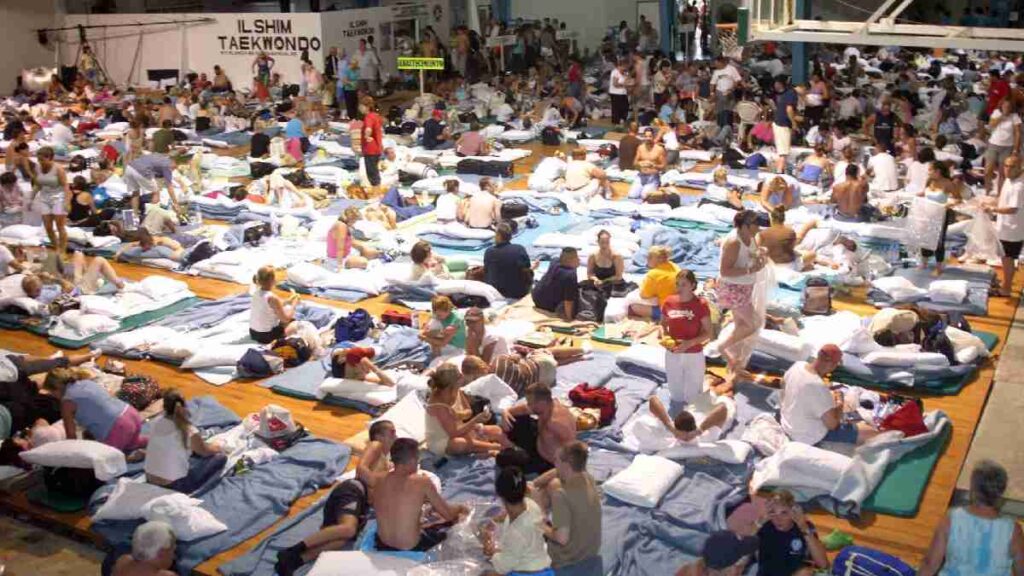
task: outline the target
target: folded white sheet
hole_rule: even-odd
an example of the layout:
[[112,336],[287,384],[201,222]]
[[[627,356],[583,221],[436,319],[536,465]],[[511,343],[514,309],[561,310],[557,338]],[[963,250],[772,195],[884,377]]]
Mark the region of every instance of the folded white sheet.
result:
[[876,279],[872,281],[872,286],[877,289],[885,293],[895,300],[904,300],[926,296],[928,291],[917,287],[906,278],[898,276],[890,276]]

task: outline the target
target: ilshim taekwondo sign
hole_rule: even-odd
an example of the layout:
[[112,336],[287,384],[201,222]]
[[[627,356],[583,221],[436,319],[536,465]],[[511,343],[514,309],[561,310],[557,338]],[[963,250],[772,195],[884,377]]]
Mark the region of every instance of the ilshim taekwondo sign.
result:
[[262,17],[249,16],[233,18],[233,28],[230,33],[217,35],[221,55],[254,55],[264,52],[271,56],[282,55],[296,55],[304,51],[317,52],[321,50],[320,28],[318,19],[313,15],[278,16]]

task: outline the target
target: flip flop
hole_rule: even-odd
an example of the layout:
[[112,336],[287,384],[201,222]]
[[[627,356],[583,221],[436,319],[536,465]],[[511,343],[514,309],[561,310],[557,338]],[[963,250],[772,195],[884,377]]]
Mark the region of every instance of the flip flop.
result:
[[822,543],[828,551],[832,551],[839,550],[854,543],[854,538],[850,535],[838,529],[834,529],[832,532],[821,539]]

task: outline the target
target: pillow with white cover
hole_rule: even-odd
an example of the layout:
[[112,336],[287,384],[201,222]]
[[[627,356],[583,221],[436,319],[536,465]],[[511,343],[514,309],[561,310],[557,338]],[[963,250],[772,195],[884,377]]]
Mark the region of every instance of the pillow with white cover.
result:
[[361,402],[374,406],[378,406],[397,401],[397,391],[395,387],[357,380],[341,378],[327,378],[317,387],[316,396],[321,399],[329,395]]
[[627,503],[644,508],[655,508],[662,498],[684,472],[683,466],[664,457],[639,454],[628,467],[616,474],[604,483],[602,487],[605,493]]
[[24,224],[15,224],[0,229],[0,236],[11,239],[26,240],[43,236],[43,228]]
[[736,440],[722,440],[714,442],[697,442],[693,443],[679,442],[673,447],[658,452],[659,456],[675,460],[680,460],[690,458],[708,457],[729,464],[739,464],[746,461],[753,449],[751,445],[745,442]]
[[288,281],[303,287],[312,286],[331,273],[329,271],[318,265],[311,263],[299,263],[287,269],[287,277]]
[[194,370],[196,369],[216,367],[221,366],[234,366],[246,351],[256,346],[252,344],[231,345],[227,344],[220,344],[218,345],[211,345],[202,347],[182,363],[181,368]]
[[979,357],[983,358],[988,357],[990,353],[984,342],[978,336],[955,327],[949,326],[945,332],[953,346],[958,362],[962,364],[968,364],[973,362]]
[[421,443],[425,440],[425,406],[417,393],[410,393],[405,396],[392,407],[373,421],[387,420],[394,424],[398,437],[405,437],[412,438]]
[[444,280],[437,283],[435,287],[436,293],[444,295],[457,294],[463,294],[485,298],[488,302],[493,303],[503,300],[504,298],[498,290],[487,283],[473,280]]
[[129,287],[131,291],[140,292],[156,300],[178,293],[188,291],[188,286],[185,282],[163,276],[152,275],[147,277],[138,283]]
[[784,333],[780,331],[764,329],[758,332],[754,346],[756,350],[787,361],[794,362],[807,360],[814,352],[812,344],[799,337]]
[[148,521],[161,521],[170,525],[175,535],[179,541],[190,541],[227,531],[227,526],[216,518],[208,511],[200,507],[201,501],[178,493],[155,498],[142,507],[143,517]]
[[186,334],[177,334],[153,344],[149,350],[152,355],[159,358],[171,360],[183,361],[194,355],[204,344],[197,339]]
[[869,353],[862,358],[865,364],[890,367],[909,367],[920,366],[943,367],[949,366],[949,359],[941,353],[904,351],[890,348]]
[[916,286],[906,278],[898,276],[890,276],[876,279],[872,281],[872,286],[877,289],[885,293],[895,300],[906,300],[925,296],[928,292]]
[[14,297],[0,296],[0,308],[4,308],[12,306],[22,309],[26,314],[33,315],[40,315],[45,307],[39,300],[23,295]]
[[122,451],[97,441],[89,440],[72,439],[51,442],[21,453],[20,457],[26,462],[35,465],[51,467],[63,467],[93,470],[98,480],[106,482],[124,474],[127,470],[125,455]]
[[103,333],[117,331],[120,327],[120,322],[109,317],[99,314],[92,314],[86,313],[80,310],[69,310],[60,315],[60,320],[66,325],[82,336],[90,336]]
[[664,349],[658,346],[643,344],[634,344],[625,351],[617,355],[616,362],[618,366],[633,365],[656,371],[665,372],[665,356]]
[[96,314],[106,316],[112,318],[119,318],[123,316],[124,310],[117,303],[114,299],[108,297],[95,295],[83,295],[79,297],[80,306],[80,310],[88,314]]
[[513,406],[517,402],[518,397],[515,391],[510,387],[500,378],[494,374],[488,374],[477,379],[463,387],[463,391],[469,394],[486,398],[490,403],[492,412],[499,412]]
[[105,502],[92,517],[93,522],[138,519],[143,517],[142,508],[151,501],[157,498],[178,493],[173,490],[144,482],[133,481],[126,478],[121,478],[114,489]]
[[379,272],[365,270],[347,269],[337,273],[329,273],[317,281],[317,286],[324,288],[331,288],[360,291],[369,295],[378,295],[386,286],[385,280]]
[[963,302],[967,299],[968,291],[968,282],[965,280],[936,280],[929,283],[928,293],[929,299],[934,302],[944,303],[959,304]]

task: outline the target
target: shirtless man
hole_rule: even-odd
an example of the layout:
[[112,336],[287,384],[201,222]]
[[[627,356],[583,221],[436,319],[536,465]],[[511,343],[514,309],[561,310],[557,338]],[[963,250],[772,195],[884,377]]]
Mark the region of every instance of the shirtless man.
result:
[[181,115],[172,103],[170,97],[165,97],[158,111],[157,126],[162,126],[165,121],[170,121],[172,125],[176,125],[180,123],[181,119]]
[[661,184],[660,179],[661,171],[666,167],[666,153],[664,147],[654,141],[655,132],[651,126],[643,131],[641,138],[642,142],[636,153],[635,165],[641,171],[638,177],[633,183],[627,196],[632,199],[644,199],[653,193],[657,192]]
[[864,220],[863,209],[867,203],[868,184],[866,175],[862,174],[860,168],[856,164],[850,163],[845,170],[846,180],[833,186],[831,200],[837,207],[835,218],[841,220],[858,222]]
[[[469,510],[465,506],[449,504],[439,493],[433,482],[426,476],[419,474],[419,447],[415,440],[408,438],[399,438],[391,445],[390,456],[394,468],[378,481],[370,498],[376,513],[378,525],[375,548],[381,551],[428,551],[447,537],[447,529]],[[440,523],[425,524],[421,522],[421,511],[425,503],[429,503],[433,509],[444,521]]]
[[160,236],[153,237],[145,228],[140,228],[138,232],[138,241],[122,245],[122,246],[115,255],[115,260],[122,260],[127,251],[137,248],[143,253],[147,253],[157,248],[163,248],[157,254],[148,257],[169,259],[176,262],[180,262],[183,256],[185,251],[181,244],[171,238]]
[[[535,383],[526,388],[526,401],[503,411],[501,425],[510,439],[530,454],[531,460],[530,466],[524,471],[528,474],[539,474],[553,468],[559,449],[576,439],[576,419],[564,405],[554,401],[550,387],[542,383]],[[536,420],[530,417],[536,415]]]
[[282,576],[290,576],[304,564],[313,561],[323,552],[341,549],[361,532],[367,520],[370,498],[375,485],[389,472],[390,464],[388,453],[395,440],[396,433],[393,422],[382,420],[371,425],[369,432],[370,441],[356,470],[356,478],[344,481],[332,490],[324,507],[324,517],[321,529],[298,543],[279,552],[275,566],[276,573]]
[[121,556],[116,562],[112,571],[112,576],[175,576],[171,568],[174,564],[176,548],[176,538],[170,526],[163,522],[153,521],[140,525],[133,534],[131,553]]

